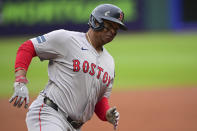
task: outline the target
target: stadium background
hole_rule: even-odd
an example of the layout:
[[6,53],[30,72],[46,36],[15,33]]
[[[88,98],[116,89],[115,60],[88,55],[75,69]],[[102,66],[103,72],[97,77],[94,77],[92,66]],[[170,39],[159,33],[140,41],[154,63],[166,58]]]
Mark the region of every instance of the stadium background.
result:
[[[195,123],[197,120],[196,106],[195,102],[197,99],[197,38],[197,9],[195,6],[197,3],[195,0],[110,0],[58,0],[54,1],[50,0],[2,0],[0,3],[0,60],[0,98],[1,110],[0,117],[4,118],[0,129],[5,130],[10,130],[14,128],[18,130],[26,130],[24,119],[26,110],[14,109],[8,103],[8,99],[13,93],[12,87],[14,79],[14,64],[17,48],[26,40],[41,34],[49,32],[60,28],[85,32],[88,28],[87,22],[91,12],[98,4],[109,3],[119,6],[125,13],[125,22],[129,29],[126,33],[121,31],[114,41],[105,46],[115,59],[116,67],[116,78],[114,88],[112,95],[112,105],[116,104],[121,113],[120,130],[149,130],[153,131],[170,130],[176,131],[197,130]],[[38,58],[34,58],[28,72],[27,76],[30,82],[28,85],[30,93],[31,101],[47,83],[47,62],[40,62]],[[93,117],[92,123],[88,124],[85,128],[87,130],[93,129],[112,130],[110,126],[106,128],[104,123],[100,122],[97,118]],[[103,128],[98,126],[94,127],[93,123],[104,126]],[[15,123],[13,126],[8,126],[11,121]],[[161,101],[152,102],[152,99]],[[159,104],[159,107],[151,104]],[[17,125],[17,120],[21,122]],[[158,127],[155,122],[159,122]]]

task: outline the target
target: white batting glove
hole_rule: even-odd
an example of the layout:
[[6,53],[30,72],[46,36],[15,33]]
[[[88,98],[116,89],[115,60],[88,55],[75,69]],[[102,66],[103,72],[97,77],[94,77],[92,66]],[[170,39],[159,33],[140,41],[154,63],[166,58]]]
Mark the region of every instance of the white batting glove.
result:
[[24,101],[25,102],[25,106],[23,107],[28,108],[29,101],[28,88],[26,87],[26,83],[28,82],[26,78],[21,76],[20,78],[16,79],[16,81],[14,83],[14,93],[10,100],[9,101],[11,104],[14,99],[15,101],[13,105],[13,106],[17,106],[19,109],[22,105]]
[[111,123],[112,125],[113,123],[114,129],[115,130],[116,130],[118,125],[118,122],[120,117],[119,113],[116,109],[116,107],[113,107],[111,108],[107,111],[106,116],[107,121]]

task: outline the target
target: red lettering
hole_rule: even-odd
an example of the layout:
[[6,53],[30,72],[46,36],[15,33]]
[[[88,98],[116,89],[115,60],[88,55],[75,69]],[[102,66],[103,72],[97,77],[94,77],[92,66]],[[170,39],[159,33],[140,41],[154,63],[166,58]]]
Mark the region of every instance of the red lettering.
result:
[[99,79],[101,74],[101,70],[103,73],[103,68],[102,68],[98,66],[98,71],[99,69],[97,77]]
[[89,65],[88,61],[84,61],[83,66],[83,72],[86,73],[87,73],[89,69]]
[[106,86],[108,87],[111,81],[110,75],[108,81],[108,82]]
[[103,83],[106,83],[108,79],[108,73],[106,71],[103,76]]
[[91,65],[91,69],[93,69],[88,73],[93,76],[95,74],[95,70],[94,70],[96,66],[93,62]]
[[74,72],[78,72],[80,70],[80,66],[78,65],[80,65],[80,61],[76,59],[77,60],[73,60],[73,70]]

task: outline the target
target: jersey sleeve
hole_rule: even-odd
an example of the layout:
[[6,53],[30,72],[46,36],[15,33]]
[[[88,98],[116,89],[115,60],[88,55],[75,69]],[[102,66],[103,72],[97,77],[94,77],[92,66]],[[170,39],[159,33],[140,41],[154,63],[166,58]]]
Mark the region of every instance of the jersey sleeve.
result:
[[31,40],[33,44],[37,55],[40,59],[41,60],[47,60],[54,59],[61,56],[66,55],[67,49],[68,51],[67,43],[66,41],[69,37],[66,30],[57,30],[52,32],[33,38]]

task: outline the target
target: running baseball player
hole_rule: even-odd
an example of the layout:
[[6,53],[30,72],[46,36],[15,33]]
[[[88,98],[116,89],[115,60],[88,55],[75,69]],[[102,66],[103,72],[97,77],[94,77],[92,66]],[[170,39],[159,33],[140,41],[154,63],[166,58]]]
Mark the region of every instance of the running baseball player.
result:
[[113,58],[103,46],[107,43],[111,42],[117,34],[117,30],[120,29],[126,30],[126,27],[123,22],[124,14],[120,8],[111,4],[103,4],[96,7],[92,12],[89,21],[90,28],[86,33],[71,31],[61,29],[36,37],[25,42],[18,48],[15,64],[15,72],[14,93],[10,100],[11,104],[14,100],[14,106],[21,107],[24,102],[27,109],[29,102],[28,89],[26,85],[28,82],[26,75],[29,65],[33,57],[38,56],[42,62],[44,60],[49,60],[48,69],[48,76],[49,78],[48,83],[44,90],[40,92],[39,96],[33,102],[29,108],[26,118],[26,123],[29,131],[80,131],[81,127],[86,121],[90,120],[94,111],[101,120],[110,122],[116,130],[119,119],[119,114],[115,107],[110,108],[108,100],[110,96],[115,75],[114,73],[115,67]]

